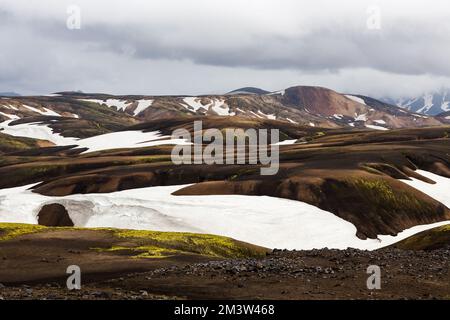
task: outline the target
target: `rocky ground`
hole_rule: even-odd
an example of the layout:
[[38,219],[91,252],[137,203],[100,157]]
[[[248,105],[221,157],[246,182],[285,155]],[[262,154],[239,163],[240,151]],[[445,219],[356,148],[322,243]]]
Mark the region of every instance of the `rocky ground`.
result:
[[[450,246],[445,248],[431,251],[414,251],[389,248],[371,252],[351,249],[345,250],[274,251],[263,258],[258,258],[223,260],[170,266],[156,269],[152,271],[115,275],[108,278],[92,279],[87,283],[83,283],[81,290],[67,291],[64,280],[34,284],[17,284],[10,286],[0,285],[0,299],[191,299],[450,299]],[[367,290],[367,269],[368,265],[378,265],[381,269],[381,290]]]

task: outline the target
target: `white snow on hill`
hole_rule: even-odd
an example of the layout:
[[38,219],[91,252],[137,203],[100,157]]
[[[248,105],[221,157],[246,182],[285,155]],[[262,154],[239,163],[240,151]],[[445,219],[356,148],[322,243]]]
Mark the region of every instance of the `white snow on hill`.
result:
[[214,99],[209,103],[204,106],[201,102],[201,98],[195,97],[185,97],[181,105],[190,111],[197,112],[198,110],[203,109],[207,111],[212,110],[219,116],[234,116],[235,114],[234,112],[230,112],[230,110],[227,104],[225,104],[225,100],[221,99]]
[[194,112],[198,111],[201,108],[206,108],[204,109],[209,110],[199,101],[202,100],[196,97],[184,97],[183,100],[184,104],[181,105],[187,109]]
[[169,136],[164,136],[158,131],[147,132],[137,131],[122,131],[118,132],[114,132],[88,138],[76,141],[76,144],[81,147],[88,148],[84,153],[104,150],[126,148],[136,148],[170,144],[171,145],[184,144],[189,143],[182,139],[173,139]]
[[421,175],[432,180],[437,183],[434,184],[428,183],[418,179],[410,178],[413,180],[401,180],[405,183],[428,195],[446,206],[450,209],[450,198],[449,194],[450,186],[450,179],[433,173],[422,170],[417,170],[416,172]]
[[77,144],[77,138],[70,138],[61,136],[59,133],[54,133],[52,129],[46,125],[37,123],[31,123],[19,124],[12,126],[8,125],[14,120],[9,120],[1,123],[0,122],[0,126],[3,130],[0,131],[2,133],[8,134],[12,136],[33,138],[35,139],[48,140],[56,145],[61,146],[72,145]]
[[272,120],[276,120],[276,116],[273,114],[266,114],[260,110],[258,110],[258,114],[260,114],[266,118]]
[[21,118],[17,116],[18,115],[3,113],[5,112],[0,112],[0,115],[2,115],[7,118],[13,120],[17,120]]
[[357,121],[367,121],[367,114],[362,114],[358,115],[356,112],[355,115],[354,120]]
[[59,116],[61,115],[51,110],[44,107],[44,111],[41,110],[24,104],[22,106],[33,112],[43,115],[48,116]]
[[0,128],[4,128],[0,132],[13,136],[24,137],[47,140],[58,146],[76,145],[82,148],[89,148],[84,153],[111,149],[130,148],[136,148],[168,144],[172,145],[189,143],[182,139],[173,139],[169,136],[162,136],[159,131],[146,132],[138,131],[123,131],[104,134],[84,139],[80,139],[73,137],[63,137],[58,133],[54,133],[52,129],[47,125],[40,123],[30,123],[8,126],[14,120],[10,120],[0,123]]
[[138,104],[135,110],[134,109],[134,114],[135,116],[139,114],[145,110],[152,105],[152,104],[154,100],[150,100],[142,99],[137,101],[138,103]]
[[[176,231],[206,233],[228,236],[240,240],[272,248],[303,249],[322,248],[326,247],[343,249],[349,247],[372,250],[392,244],[416,233],[438,226],[450,223],[447,221],[418,226],[403,231],[396,236],[380,236],[376,239],[362,240],[356,237],[356,229],[354,225],[328,212],[303,202],[266,196],[221,195],[197,196],[173,196],[172,193],[186,186],[168,186],[133,189],[105,194],[93,194],[73,195],[62,197],[50,197],[37,194],[27,190],[30,186],[0,190],[0,222],[37,223],[37,215],[43,204],[58,203],[64,205],[76,226],[93,227],[109,227],[166,231]],[[435,185],[433,192],[441,193],[448,189],[436,191],[441,188],[448,188],[450,179],[445,178],[447,183]]]
[[365,126],[368,128],[376,130],[388,130],[390,129],[380,126],[376,125],[372,125],[366,124]]
[[366,105],[365,101],[361,98],[355,96],[349,95],[344,95],[348,98],[352,100],[361,104]]

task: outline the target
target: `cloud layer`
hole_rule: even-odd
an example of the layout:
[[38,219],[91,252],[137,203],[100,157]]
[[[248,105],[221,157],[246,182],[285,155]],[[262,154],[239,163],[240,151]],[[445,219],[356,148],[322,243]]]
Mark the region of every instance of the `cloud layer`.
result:
[[[25,94],[47,93],[62,90],[76,90],[117,93],[165,94],[191,94],[221,92],[248,85],[274,90],[296,84],[322,85],[341,91],[367,94],[375,96],[393,96],[412,95],[443,86],[450,86],[450,21],[448,17],[450,6],[446,0],[424,1],[420,0],[404,2],[352,0],[343,1],[323,0],[313,2],[294,0],[168,0],[88,1],[42,0],[35,2],[20,0],[0,0],[0,38],[2,42],[0,53],[0,91],[18,91]],[[81,30],[69,30],[66,26],[68,6],[76,4],[81,10]],[[369,10],[374,7],[380,14],[380,29],[369,29],[366,24],[374,11]]]

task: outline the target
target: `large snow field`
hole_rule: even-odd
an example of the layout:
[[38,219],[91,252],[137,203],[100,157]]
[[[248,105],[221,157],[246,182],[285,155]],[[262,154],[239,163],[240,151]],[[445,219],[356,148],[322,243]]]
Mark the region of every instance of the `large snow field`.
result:
[[[186,186],[168,186],[133,189],[105,194],[95,194],[73,195],[62,197],[49,197],[37,194],[27,190],[30,186],[0,190],[0,222],[37,223],[37,215],[43,204],[59,203],[65,206],[76,226],[87,227],[109,227],[165,231],[178,231],[217,234],[272,248],[303,249],[321,248],[325,247],[343,249],[349,247],[372,250],[392,244],[416,233],[441,225],[450,224],[450,220],[426,225],[420,225],[403,231],[396,236],[381,235],[376,239],[362,240],[356,237],[356,229],[354,225],[328,212],[311,205],[299,201],[263,196],[221,195],[197,196],[172,196],[173,192]],[[445,183],[436,184],[427,191],[431,194],[442,195],[449,183],[449,179],[443,177]]]

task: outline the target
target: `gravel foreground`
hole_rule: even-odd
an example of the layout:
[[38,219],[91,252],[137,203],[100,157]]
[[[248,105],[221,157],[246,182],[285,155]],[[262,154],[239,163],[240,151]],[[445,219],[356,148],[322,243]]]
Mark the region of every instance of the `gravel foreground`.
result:
[[[161,268],[152,271],[120,275],[105,279],[105,274],[100,280],[82,284],[81,290],[67,290],[64,279],[54,282],[8,286],[0,285],[0,299],[87,299],[91,300],[118,299],[136,300],[149,299],[311,299],[450,299],[450,275],[449,271],[450,247],[443,249],[428,251],[412,251],[389,248],[376,251],[346,250],[331,250],[327,249],[303,251],[276,250],[262,259],[243,259],[214,261]],[[381,270],[381,289],[368,290],[367,285],[368,274],[367,267],[371,265],[378,265]]]

